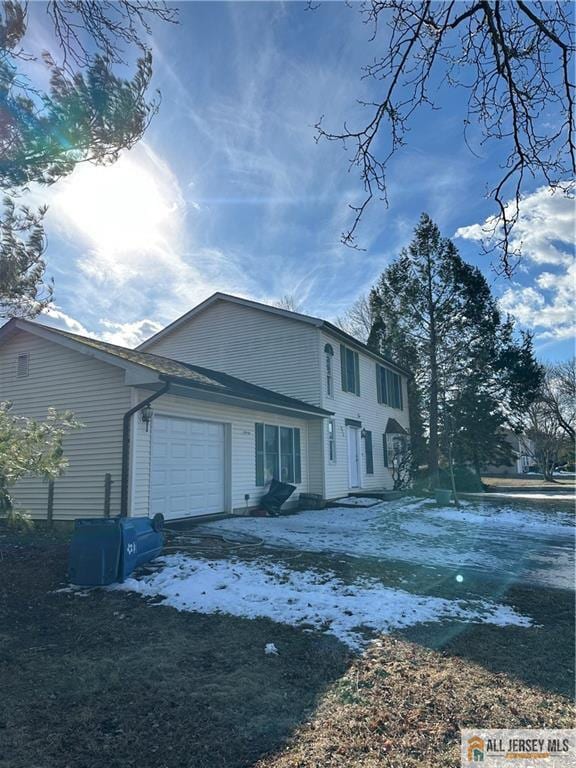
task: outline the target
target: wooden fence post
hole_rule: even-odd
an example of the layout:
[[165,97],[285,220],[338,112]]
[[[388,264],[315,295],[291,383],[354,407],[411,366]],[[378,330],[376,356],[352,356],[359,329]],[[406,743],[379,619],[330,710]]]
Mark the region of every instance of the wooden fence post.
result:
[[52,479],[48,481],[48,490],[47,513],[47,522],[49,527],[52,527],[53,521],[54,495],[54,480]]
[[104,490],[104,517],[110,517],[111,495],[111,491],[112,479],[110,473],[105,473]]

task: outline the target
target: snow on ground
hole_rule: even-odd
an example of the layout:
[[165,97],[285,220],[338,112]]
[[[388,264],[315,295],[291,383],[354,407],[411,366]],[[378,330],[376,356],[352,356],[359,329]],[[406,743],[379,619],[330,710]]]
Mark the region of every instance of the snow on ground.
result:
[[[297,515],[275,518],[234,518],[201,526],[201,530],[225,533],[243,533],[258,537],[270,546],[314,552],[339,553],[355,557],[368,557],[443,568],[462,569],[468,568],[493,575],[516,576],[518,581],[526,581],[572,589],[574,581],[574,514],[552,510],[548,505],[540,511],[537,507],[532,509],[522,502],[515,508],[511,502],[466,503],[459,509],[452,506],[439,507],[423,499],[402,499],[394,502],[383,502],[369,508],[335,508],[302,512]],[[543,570],[540,562],[531,563],[531,557],[551,553],[556,558]]]
[[304,624],[331,633],[354,649],[361,648],[366,639],[358,628],[362,626],[374,631],[385,632],[425,622],[455,620],[503,625],[531,626],[530,619],[519,614],[510,607],[485,600],[454,600],[418,595],[384,586],[375,579],[362,579],[352,584],[346,584],[329,571],[295,571],[281,565],[261,561],[243,562],[237,559],[207,560],[176,554],[161,558],[162,568],[151,574],[129,579],[112,588],[133,591],[148,597],[162,596],[164,604],[177,609],[211,614],[220,612],[246,618],[268,618],[274,621],[296,626]]

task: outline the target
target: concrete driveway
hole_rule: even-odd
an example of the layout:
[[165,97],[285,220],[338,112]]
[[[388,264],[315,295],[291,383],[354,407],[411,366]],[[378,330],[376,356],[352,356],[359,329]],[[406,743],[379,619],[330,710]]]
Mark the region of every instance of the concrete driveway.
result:
[[267,547],[372,559],[387,563],[422,568],[440,571],[454,578],[459,583],[466,579],[498,581],[568,589],[574,588],[574,515],[561,506],[503,502],[463,503],[459,510],[453,506],[439,507],[427,500],[405,499],[399,501],[378,503],[368,508],[332,508],[320,511],[306,511],[280,518],[235,518],[202,526],[202,530],[230,534],[246,534],[260,538]]

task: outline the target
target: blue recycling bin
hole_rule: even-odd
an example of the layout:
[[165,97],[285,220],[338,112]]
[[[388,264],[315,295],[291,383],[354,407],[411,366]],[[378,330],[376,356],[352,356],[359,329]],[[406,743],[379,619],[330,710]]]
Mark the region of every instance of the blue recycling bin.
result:
[[120,523],[122,530],[122,544],[118,574],[118,581],[123,582],[135,568],[155,558],[160,554],[163,545],[162,524],[158,518],[163,517],[159,515],[152,520],[148,518],[121,518]]
[[153,519],[145,518],[77,519],[70,548],[68,576],[71,582],[80,586],[104,586],[120,581],[124,581],[135,568],[155,558],[160,554],[163,544],[162,526],[163,517],[159,515]]

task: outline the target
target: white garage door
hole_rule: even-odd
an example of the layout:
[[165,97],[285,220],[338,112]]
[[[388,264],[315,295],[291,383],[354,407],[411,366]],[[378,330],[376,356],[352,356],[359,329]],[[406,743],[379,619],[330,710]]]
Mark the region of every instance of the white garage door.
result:
[[150,502],[151,516],[159,512],[169,519],[189,517],[223,512],[225,507],[224,487],[225,483],[225,452],[224,425],[220,424],[156,415],[153,422],[151,454]]

